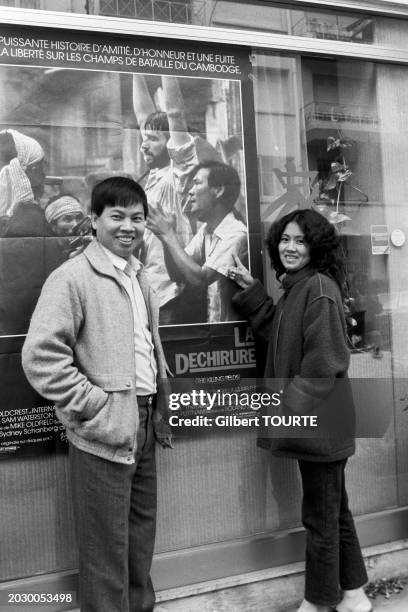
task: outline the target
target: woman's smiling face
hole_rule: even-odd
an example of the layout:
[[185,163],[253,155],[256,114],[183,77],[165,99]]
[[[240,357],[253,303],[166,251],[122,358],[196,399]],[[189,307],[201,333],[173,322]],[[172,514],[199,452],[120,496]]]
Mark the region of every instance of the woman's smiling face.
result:
[[287,272],[293,272],[302,268],[310,262],[310,248],[305,242],[304,237],[304,233],[296,222],[290,222],[284,229],[280,239],[278,249],[281,262]]

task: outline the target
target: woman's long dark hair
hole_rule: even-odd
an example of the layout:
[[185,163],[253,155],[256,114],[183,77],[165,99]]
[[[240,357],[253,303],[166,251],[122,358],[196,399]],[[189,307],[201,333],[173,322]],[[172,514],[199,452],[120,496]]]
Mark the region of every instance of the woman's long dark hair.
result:
[[269,230],[266,242],[272,266],[275,270],[277,279],[286,271],[280,259],[278,247],[283,233],[287,225],[292,222],[297,223],[304,235],[305,244],[310,248],[310,265],[318,271],[332,277],[337,283],[344,296],[346,279],[344,252],[342,252],[340,237],[335,228],[326,218],[316,211],[311,209],[300,209],[286,215],[273,223]]

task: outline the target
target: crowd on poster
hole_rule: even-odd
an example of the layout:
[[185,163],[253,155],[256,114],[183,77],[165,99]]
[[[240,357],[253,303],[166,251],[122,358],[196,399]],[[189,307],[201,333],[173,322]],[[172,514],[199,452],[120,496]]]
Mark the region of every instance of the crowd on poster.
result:
[[[44,280],[53,269],[82,250],[92,238],[89,214],[89,190],[96,182],[111,174],[124,174],[140,180],[146,191],[154,220],[149,221],[142,247],[138,255],[150,275],[161,302],[161,324],[171,325],[191,323],[221,322],[238,319],[230,301],[232,284],[226,273],[233,251],[247,262],[248,236],[242,154],[242,133],[225,143],[220,141],[214,146],[205,137],[188,126],[188,113],[177,76],[163,76],[157,90],[153,90],[145,75],[134,74],[132,80],[132,104],[138,128],[134,132],[135,140],[140,149],[138,165],[132,160],[122,159],[123,169],[102,168],[83,174],[81,187],[68,192],[65,176],[49,176],[45,168],[52,166],[51,152],[46,149],[47,137],[28,127],[20,129],[10,125],[1,131],[0,208],[0,282],[2,286],[0,309],[0,335],[24,334]],[[207,277],[189,274],[189,263],[212,272]],[[202,196],[196,184],[204,180],[207,187],[207,203],[201,204]],[[183,251],[187,266],[172,254],[177,247]],[[219,184],[212,187],[208,186],[208,175],[217,175]],[[124,170],[133,164],[139,175]]]

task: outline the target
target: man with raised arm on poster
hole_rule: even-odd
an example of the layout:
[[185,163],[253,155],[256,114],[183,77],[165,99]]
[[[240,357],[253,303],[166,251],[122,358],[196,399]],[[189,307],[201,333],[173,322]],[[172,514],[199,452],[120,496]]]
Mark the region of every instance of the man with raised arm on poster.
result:
[[[188,131],[185,115],[183,100],[177,78],[172,76],[162,76],[163,101],[167,112],[156,112],[143,75],[133,74],[133,105],[135,114],[141,128],[142,138],[141,150],[146,164],[150,170],[145,188],[150,210],[161,206],[166,214],[171,214],[174,219],[174,231],[183,247],[190,241],[192,234],[190,223],[184,211],[188,193],[188,182],[190,172],[198,162],[196,151],[195,141]],[[146,231],[144,241],[144,257],[145,269],[149,273],[152,285],[160,299],[160,324],[176,323],[177,308],[175,302],[181,290],[180,285],[170,279],[165,262],[162,244],[150,231]]]
[[132,179],[115,176],[98,183],[93,189],[91,201],[92,226],[96,238],[81,254],[66,262],[48,277],[36,306],[22,353],[22,362],[27,378],[39,394],[54,402],[57,416],[66,429],[68,437],[75,523],[79,550],[79,586],[81,612],[152,612],[155,599],[150,573],[155,538],[156,498],[155,439],[163,446],[171,446],[167,420],[166,363],[158,332],[158,302],[139,261],[131,254],[142,245],[148,203],[143,189]]
[[246,262],[248,250],[247,228],[234,212],[234,206],[239,196],[241,184],[237,171],[231,166],[218,162],[209,161],[198,165],[193,172],[191,188],[189,192],[191,209],[191,215],[203,224],[197,233],[185,248],[177,239],[177,235],[172,218],[161,209],[150,210],[147,226],[160,240],[164,246],[169,273],[172,277],[182,276],[184,282],[199,290],[205,288],[204,298],[207,308],[206,321],[213,323],[235,320],[240,318],[233,308],[231,299],[235,289],[228,277],[228,268],[234,263],[233,252]]

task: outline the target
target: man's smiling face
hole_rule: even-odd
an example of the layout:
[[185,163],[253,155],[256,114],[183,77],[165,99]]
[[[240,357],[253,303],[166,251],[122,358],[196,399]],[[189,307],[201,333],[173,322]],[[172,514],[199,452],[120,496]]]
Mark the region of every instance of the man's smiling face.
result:
[[127,260],[132,255],[133,251],[141,246],[145,228],[145,216],[142,202],[137,202],[126,207],[118,206],[110,207],[106,206],[99,217],[93,212],[92,219],[92,226],[96,233],[97,240],[106,248],[115,254]]

